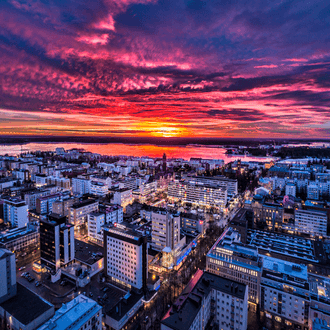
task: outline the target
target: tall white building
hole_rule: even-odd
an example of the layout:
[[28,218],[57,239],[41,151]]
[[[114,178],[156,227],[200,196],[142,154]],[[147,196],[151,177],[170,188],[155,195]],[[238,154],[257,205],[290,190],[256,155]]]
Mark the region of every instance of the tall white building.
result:
[[0,275],[0,303],[1,303],[12,297],[16,295],[17,290],[16,283],[16,265],[15,254],[6,249],[0,248],[0,270],[1,268]]
[[87,194],[91,192],[91,181],[87,179],[83,178],[72,178],[72,192],[80,195]]
[[104,197],[108,194],[109,190],[109,187],[105,183],[96,181],[91,181],[90,184],[90,193],[97,196]]
[[72,205],[69,212],[69,223],[73,224],[73,225],[77,228],[81,226],[85,226],[87,222],[87,215],[92,212],[94,211],[98,211],[98,205],[99,203],[93,199],[88,199],[88,200],[78,203]]
[[101,245],[103,245],[103,227],[105,223],[105,215],[104,213],[96,212],[92,212],[88,214],[88,236],[89,240]]
[[162,209],[152,211],[152,217],[151,215],[152,221],[152,248],[158,251],[162,251],[165,247],[169,247],[172,250],[179,243],[180,239],[180,213],[174,214]]
[[133,287],[139,289],[146,289],[148,272],[147,255],[147,237],[140,234],[120,224],[116,224],[112,227],[104,226],[104,249],[106,252],[105,259],[105,267],[104,267],[106,274],[111,281],[129,288]]
[[299,209],[295,211],[295,228],[296,232],[301,233],[320,236],[327,236],[327,215],[326,211],[312,210],[303,210]]
[[25,202],[18,198],[7,198],[9,199],[4,199],[3,210],[4,218],[4,222],[6,223],[10,223],[12,227],[16,227],[21,228],[27,226],[28,222],[28,207]]
[[296,185],[292,183],[287,183],[285,187],[285,195],[290,195],[296,197]]
[[317,182],[312,182],[308,184],[307,189],[307,198],[310,199],[314,200],[318,200],[320,195],[319,186]]
[[247,285],[234,281],[200,270],[198,270],[180,296],[163,318],[161,322],[161,330],[204,330],[212,319],[214,324],[218,329],[229,330],[246,330],[248,318],[248,290]]
[[81,294],[69,302],[63,305],[60,309],[56,311],[54,316],[50,320],[37,329],[40,330],[97,330],[102,330],[102,307],[93,300]]
[[128,189],[122,188],[124,189],[118,189],[114,191],[114,193],[112,201],[115,204],[117,204],[121,206],[125,209],[127,205],[132,203],[133,202],[132,189]]

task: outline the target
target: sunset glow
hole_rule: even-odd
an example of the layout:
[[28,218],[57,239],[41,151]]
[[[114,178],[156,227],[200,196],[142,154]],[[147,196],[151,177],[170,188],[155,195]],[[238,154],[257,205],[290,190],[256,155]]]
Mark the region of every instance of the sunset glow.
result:
[[221,137],[266,138],[270,137],[323,138],[330,136],[330,68],[329,10],[325,1],[273,2],[255,1],[221,2],[194,0],[173,1],[141,0],[78,1],[68,0],[63,1],[7,0],[0,3],[0,134],[21,135],[67,135],[179,137]]

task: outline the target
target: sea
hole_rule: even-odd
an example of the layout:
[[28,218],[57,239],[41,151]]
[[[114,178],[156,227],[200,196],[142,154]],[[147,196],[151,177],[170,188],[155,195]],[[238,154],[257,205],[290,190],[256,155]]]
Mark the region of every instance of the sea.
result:
[[97,153],[102,155],[115,156],[149,157],[154,158],[161,158],[165,152],[168,159],[171,158],[180,158],[185,160],[189,160],[192,158],[215,159],[223,159],[225,163],[229,163],[238,159],[245,161],[268,162],[275,159],[271,157],[257,157],[246,155],[226,155],[226,149],[220,146],[187,145],[171,146],[145,144],[99,143],[61,143],[55,142],[53,143],[29,143],[21,145],[17,144],[5,145],[0,145],[0,155],[17,155],[24,153],[39,151],[55,151],[56,148],[63,147],[66,151],[74,148],[83,149],[88,152]]

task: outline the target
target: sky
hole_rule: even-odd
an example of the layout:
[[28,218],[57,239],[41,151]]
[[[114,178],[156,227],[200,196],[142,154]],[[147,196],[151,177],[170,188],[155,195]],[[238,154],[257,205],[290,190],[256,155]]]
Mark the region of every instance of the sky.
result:
[[330,1],[226,0],[158,0],[0,0],[0,134],[10,135],[141,136],[159,137],[312,138],[330,138]]

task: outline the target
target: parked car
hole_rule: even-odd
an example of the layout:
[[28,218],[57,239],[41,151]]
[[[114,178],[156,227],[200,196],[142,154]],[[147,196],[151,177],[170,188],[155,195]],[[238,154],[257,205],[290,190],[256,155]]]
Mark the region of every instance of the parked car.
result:
[[36,281],[35,284],[36,287],[38,287],[42,284],[40,282]]

